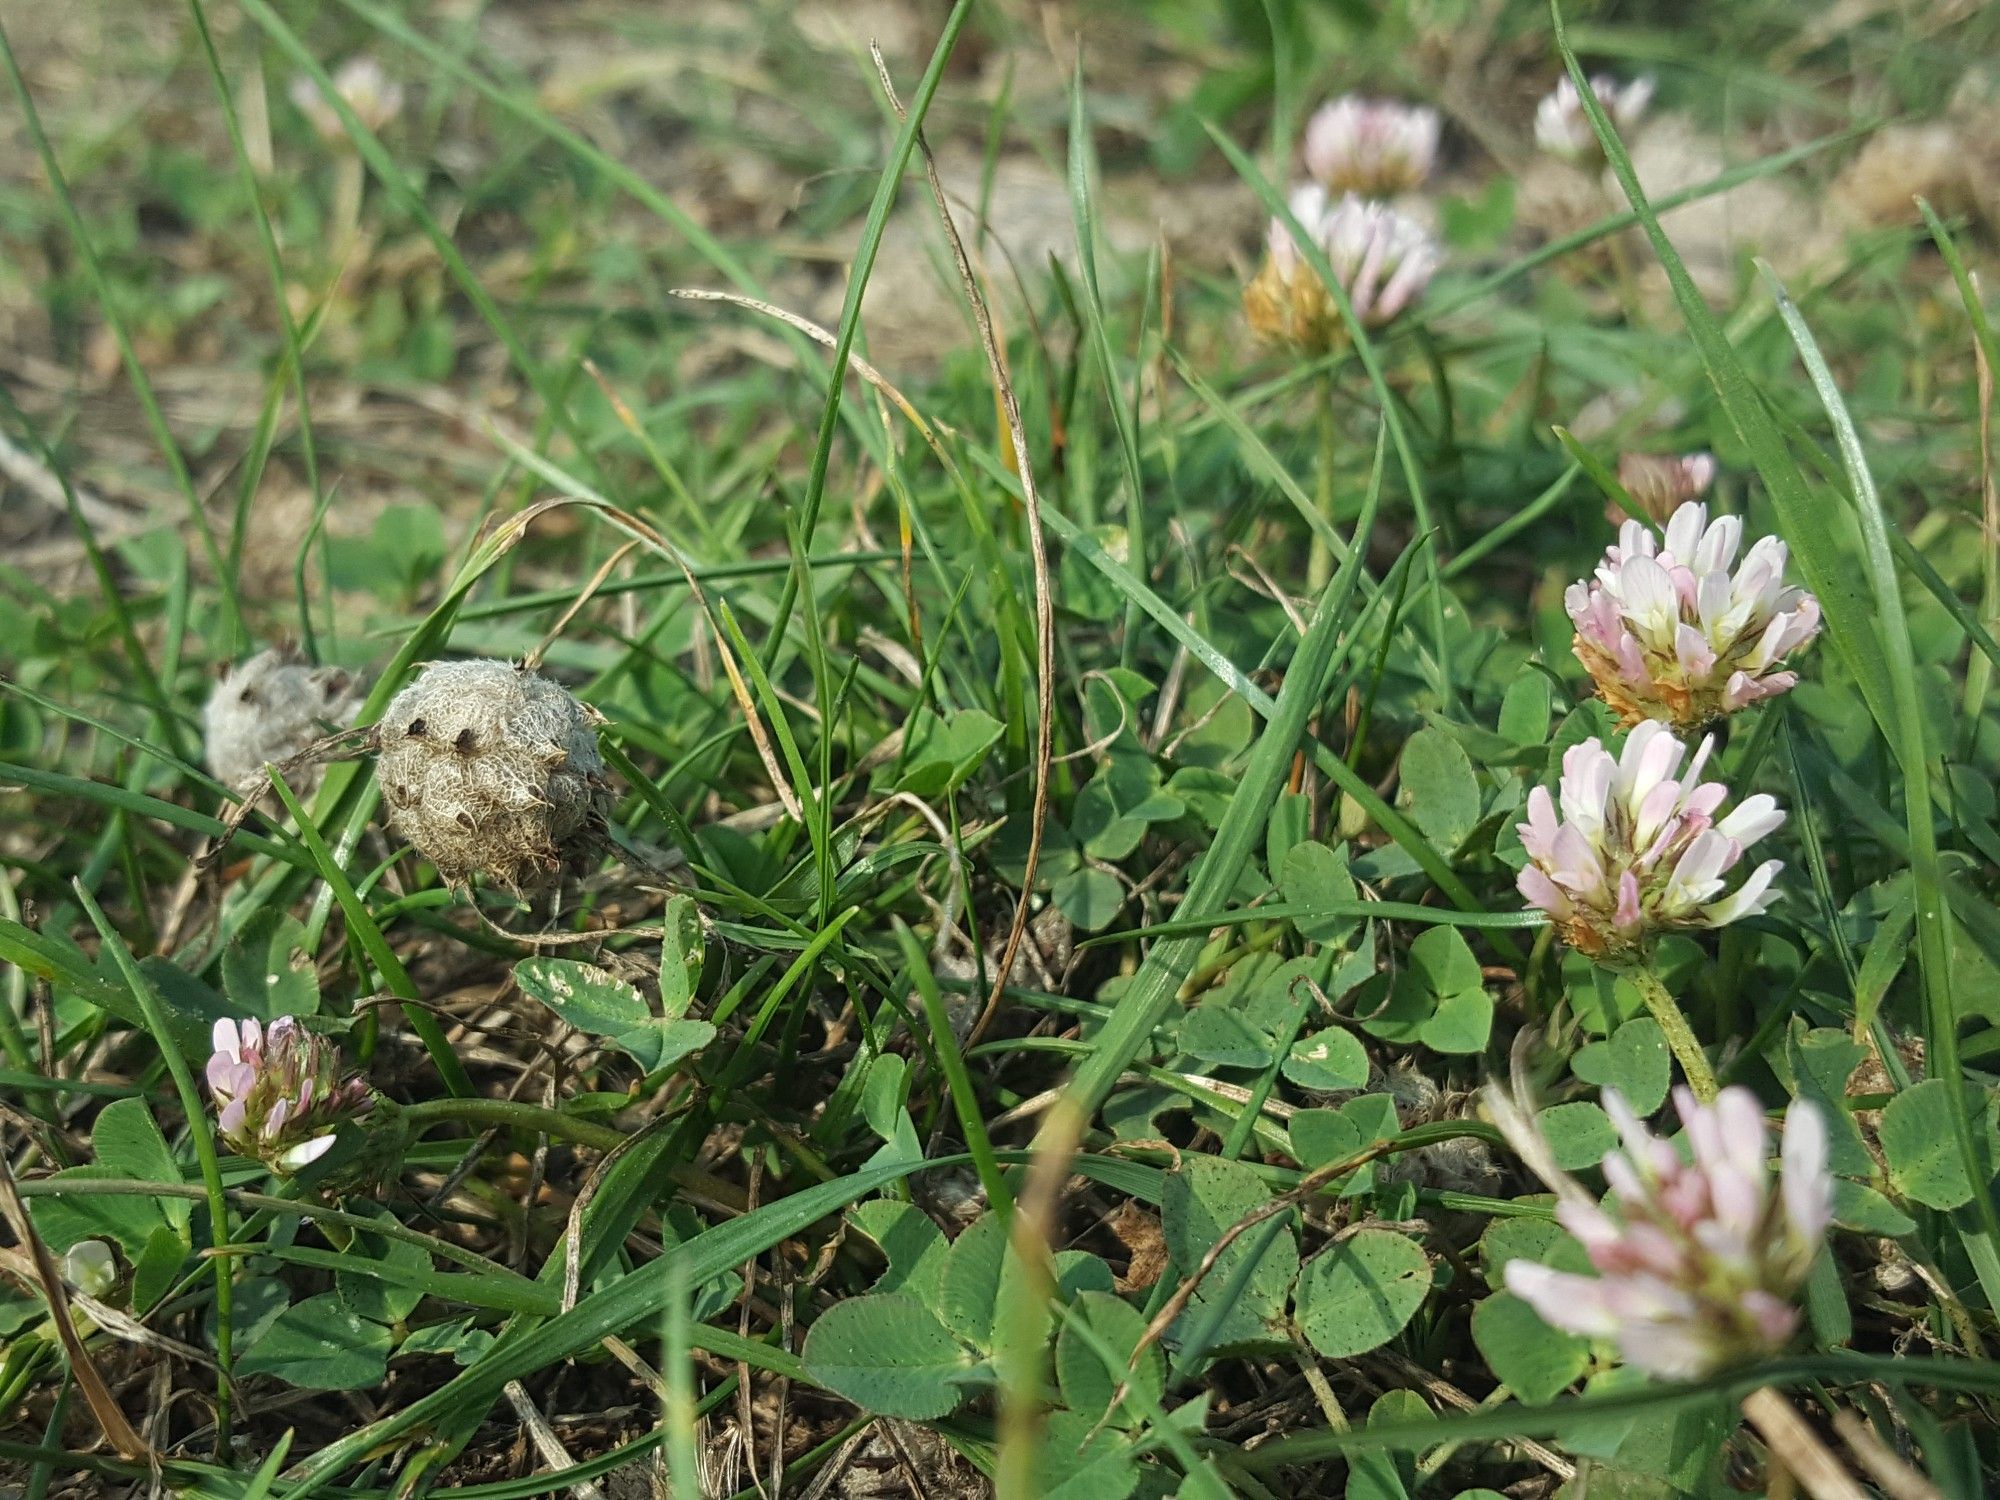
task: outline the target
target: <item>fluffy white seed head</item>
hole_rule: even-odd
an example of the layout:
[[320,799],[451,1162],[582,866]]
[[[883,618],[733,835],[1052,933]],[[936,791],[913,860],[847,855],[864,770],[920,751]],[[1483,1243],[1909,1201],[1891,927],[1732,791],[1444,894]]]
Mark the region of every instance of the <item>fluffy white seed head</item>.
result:
[[205,758],[217,779],[240,791],[264,784],[264,765],[281,763],[306,750],[322,737],[349,726],[363,698],[354,676],[340,668],[309,665],[286,651],[268,648],[239,664],[216,685],[204,709]]
[[498,660],[435,662],[391,701],[377,729],[378,773],[392,828],[434,863],[445,880],[458,884],[479,873],[524,894],[545,887],[593,850],[602,831],[606,780],[595,732],[601,718],[561,687],[526,667]]

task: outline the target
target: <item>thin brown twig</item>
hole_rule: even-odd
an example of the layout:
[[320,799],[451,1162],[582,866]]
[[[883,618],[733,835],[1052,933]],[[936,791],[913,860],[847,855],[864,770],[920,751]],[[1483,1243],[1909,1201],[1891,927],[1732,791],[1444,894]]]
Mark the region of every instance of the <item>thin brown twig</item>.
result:
[[523,666],[531,670],[539,670],[543,655],[606,580],[620,561],[638,547],[639,542],[635,539],[625,542],[616,548],[567,607],[561,616],[536,645],[523,659]]
[[[373,752],[377,742],[375,726],[369,725],[343,730],[327,736],[269,768],[281,775],[338,760],[359,758]],[[253,792],[245,795],[221,818],[222,831],[214,835],[193,861],[193,868],[200,872],[211,869],[232,841],[244,822],[264,804],[265,798]]]
[[[976,1045],[996,1013],[1031,914],[1031,899],[1047,817],[1053,738],[1055,656],[1052,587],[1031,456],[1017,400],[987,302],[954,221],[933,154],[921,127],[914,136],[942,227],[975,319],[1011,442],[1014,464],[1020,484],[1032,559],[1037,645],[1037,728],[1036,767],[1029,840],[1017,904],[985,1007],[966,1038],[966,1048]],[[870,45],[881,86],[900,119],[908,117],[878,46]]]
[[[667,294],[681,300],[721,302],[751,310],[779,321],[827,347],[838,347],[835,336],[820,326],[782,307],[737,293],[702,288],[675,288]],[[895,405],[929,446],[943,458],[943,451],[933,426],[906,396],[877,369],[859,356],[850,354],[849,361],[851,368]]]
[[[548,1469],[557,1472],[576,1467],[576,1461],[563,1445],[544,1415],[535,1405],[520,1380],[506,1382],[503,1394],[525,1429],[532,1444]],[[592,1480],[581,1480],[568,1487],[575,1500],[603,1500],[603,1490]]]
[[1832,1420],[1836,1432],[1859,1466],[1894,1500],[1944,1500],[1943,1493],[1930,1479],[1883,1443],[1871,1426],[1848,1408],[1834,1409]]
[[[1403,1378],[1421,1386],[1444,1404],[1465,1412],[1478,1411],[1480,1403],[1446,1379],[1402,1355],[1389,1350],[1382,1359]],[[1520,1450],[1564,1482],[1575,1479],[1577,1467],[1538,1441],[1523,1438],[1513,1440]]]
[[1742,1399],[1741,1408],[1746,1418],[1764,1440],[1771,1460],[1784,1466],[1814,1500],[1870,1500],[1867,1492],[1847,1471],[1789,1400],[1771,1387],[1761,1388]]
[[1229,1247],[1250,1230],[1312,1197],[1331,1182],[1399,1149],[1395,1140],[1380,1139],[1348,1156],[1327,1163],[1306,1175],[1294,1188],[1263,1203],[1221,1233],[1196,1268],[1159,1310],[1139,1339],[1128,1362],[1126,1374],[1108,1405],[1107,1412],[1116,1412],[1129,1394],[1131,1379],[1147,1349],[1156,1344],[1182,1313],[1199,1287]]
[[68,1361],[68,1370],[108,1442],[122,1458],[157,1464],[159,1455],[131,1426],[77,1332],[66,1287],[59,1270],[30,1217],[4,1155],[0,1157],[0,1213],[25,1251],[33,1276],[49,1308],[51,1325]]

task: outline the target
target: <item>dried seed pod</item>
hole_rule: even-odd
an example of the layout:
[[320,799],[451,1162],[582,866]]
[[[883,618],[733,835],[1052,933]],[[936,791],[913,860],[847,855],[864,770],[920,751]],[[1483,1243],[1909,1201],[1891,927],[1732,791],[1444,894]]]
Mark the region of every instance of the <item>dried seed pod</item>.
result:
[[429,858],[446,880],[457,885],[480,873],[520,894],[542,889],[593,851],[603,830],[605,775],[595,736],[600,715],[530,668],[499,660],[434,662],[392,700],[377,727],[378,776],[393,829]]
[[287,650],[267,648],[237,665],[215,688],[204,709],[205,757],[215,777],[233,788],[245,789],[262,784],[265,764],[282,764],[306,750],[326,734],[348,727],[363,699],[353,675],[342,669],[308,664]]

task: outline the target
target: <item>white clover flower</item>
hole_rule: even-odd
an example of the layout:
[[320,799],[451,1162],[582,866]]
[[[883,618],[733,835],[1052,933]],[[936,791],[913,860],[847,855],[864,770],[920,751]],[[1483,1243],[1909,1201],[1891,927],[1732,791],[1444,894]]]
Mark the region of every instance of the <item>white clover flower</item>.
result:
[[1367,197],[1385,198],[1418,188],[1431,173],[1439,143],[1440,121],[1435,109],[1348,94],[1323,106],[1311,118],[1305,130],[1303,152],[1308,171],[1329,192],[1355,192]]
[[256,1020],[218,1020],[213,1027],[213,1052],[206,1066],[206,1078],[217,1109],[217,1132],[237,1154],[261,1160],[283,1176],[298,1171],[333,1148],[338,1123],[366,1112],[373,1102],[368,1084],[358,1076],[342,1077],[339,1054],[331,1041],[307,1031],[295,1018],[284,1015],[265,1027]]
[[1745,848],[1783,825],[1785,814],[1768,794],[1755,794],[1718,822],[1715,815],[1729,793],[1725,784],[1698,780],[1714,743],[1705,737],[1684,776],[1678,773],[1687,748],[1663,725],[1649,720],[1633,728],[1617,758],[1595,737],[1566,751],[1560,781],[1560,817],[1546,787],[1535,787],[1528,797],[1528,819],[1516,827],[1531,862],[1521,870],[1516,885],[1526,901],[1548,913],[1567,944],[1590,957],[1617,963],[1641,960],[1662,932],[1720,926],[1765,910],[1779,898],[1771,885],[1783,862],[1763,862],[1735,891],[1725,894],[1725,877],[1740,861]]
[[1529,1167],[1557,1194],[1557,1219],[1582,1245],[1598,1276],[1577,1275],[1521,1258],[1507,1261],[1504,1284],[1552,1326],[1586,1337],[1614,1340],[1625,1362],[1664,1379],[1693,1379],[1780,1351],[1800,1323],[1795,1298],[1832,1219],[1826,1124],[1813,1103],[1795,1100],[1785,1117],[1775,1193],[1767,1160],[1768,1132],[1762,1107],[1750,1090],[1732,1085],[1704,1106],[1685,1088],[1674,1093],[1692,1160],[1649,1131],[1614,1089],[1601,1096],[1625,1144],[1602,1162],[1617,1212],[1609,1212],[1559,1167],[1534,1118],[1534,1105],[1518,1079],[1513,1096],[1489,1085],[1484,1100],[1495,1123]]
[[1627,521],[1590,581],[1573,584],[1565,594],[1565,607],[1576,628],[1574,649],[1605,701],[1627,726],[1650,718],[1690,730],[1794,687],[1798,675],[1781,667],[1787,657],[1813,639],[1820,627],[1820,604],[1809,591],[1782,582],[1789,551],[1775,536],[1758,539],[1733,574],[1731,568],[1742,539],[1741,519],[1723,516],[1709,523],[1705,505],[1691,501],[1677,508],[1665,526],[1663,543],[1641,522]]
[[[405,97],[401,85],[388,78],[378,61],[365,55],[348,59],[331,77],[336,91],[370,133],[379,131],[400,113]],[[322,140],[333,146],[349,143],[344,123],[311,78],[301,74],[293,78],[288,91],[292,103],[304,114]]]
[[1617,479],[1641,513],[1663,527],[1680,505],[1703,496],[1713,483],[1718,468],[1713,455],[1704,451],[1677,457],[1626,452],[1619,457]]
[[[1389,322],[1421,296],[1442,260],[1434,238],[1419,224],[1388,206],[1348,193],[1330,207],[1324,188],[1312,183],[1294,189],[1288,206],[1310,238],[1322,249],[1362,324],[1373,329]],[[1303,256],[1283,220],[1272,219],[1266,263],[1245,291],[1246,316],[1257,333],[1314,354],[1339,344],[1345,331],[1332,295]]]
[[[1565,75],[1537,106],[1534,129],[1537,145],[1548,154],[1582,167],[1601,166],[1605,157],[1583,105],[1581,96],[1572,79]],[[1599,75],[1590,79],[1591,90],[1622,137],[1644,117],[1653,96],[1655,84],[1650,77],[1641,77],[1622,87],[1611,77]]]

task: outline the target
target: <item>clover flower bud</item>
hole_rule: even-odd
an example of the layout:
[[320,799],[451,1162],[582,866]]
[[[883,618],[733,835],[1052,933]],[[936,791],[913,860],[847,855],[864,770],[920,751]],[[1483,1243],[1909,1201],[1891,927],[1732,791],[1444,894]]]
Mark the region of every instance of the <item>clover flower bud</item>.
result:
[[212,1053],[205,1074],[216,1107],[218,1135],[238,1154],[261,1161],[281,1175],[291,1175],[332,1149],[338,1123],[369,1111],[373,1101],[368,1084],[358,1076],[342,1076],[338,1051],[329,1040],[310,1032],[292,1016],[282,1016],[265,1026],[254,1019],[215,1022]]
[[116,1260],[111,1247],[101,1239],[85,1239],[75,1243],[64,1254],[62,1260],[63,1279],[72,1287],[88,1296],[102,1300],[115,1289],[118,1279]]
[[1431,172],[1438,148],[1440,121],[1435,109],[1348,95],[1324,105],[1311,118],[1305,130],[1303,152],[1308,171],[1328,192],[1353,192],[1370,198],[1386,198],[1418,188]]
[[1609,707],[1628,725],[1657,719],[1683,729],[1696,728],[1795,686],[1797,673],[1782,668],[1785,658],[1811,641],[1820,628],[1820,606],[1811,592],[1783,583],[1789,551],[1777,537],[1759,538],[1736,569],[1731,569],[1743,535],[1741,519],[1726,516],[1709,523],[1705,505],[1689,500],[1670,516],[1660,542],[1642,522],[1627,521],[1590,580],[1571,585],[1564,604],[1575,627],[1574,650]]
[[[1388,206],[1348,193],[1330,208],[1325,190],[1313,184],[1294,189],[1289,207],[1309,238],[1320,246],[1362,325],[1371,329],[1386,324],[1421,296],[1442,259],[1435,241],[1419,224]],[[1335,300],[1312,266],[1307,263],[1282,220],[1274,219],[1269,230],[1267,260],[1244,292],[1245,315],[1258,335],[1308,354],[1323,353],[1341,343],[1346,333]]]
[[1560,817],[1546,787],[1534,787],[1528,798],[1528,819],[1516,827],[1531,862],[1517,876],[1520,895],[1549,915],[1567,944],[1590,957],[1618,964],[1642,959],[1664,932],[1720,926],[1765,910],[1779,897],[1771,885],[1783,862],[1768,859],[1725,896],[1725,877],[1740,861],[1745,848],[1781,826],[1786,816],[1769,794],[1754,794],[1725,817],[1715,818],[1729,791],[1723,783],[1699,781],[1714,741],[1705,737],[1684,775],[1678,774],[1686,748],[1665,726],[1649,720],[1632,730],[1617,758],[1594,737],[1565,752],[1560,783]]
[[1798,1099],[1785,1114],[1776,1191],[1767,1160],[1768,1129],[1757,1096],[1741,1086],[1726,1087],[1710,1104],[1699,1104],[1686,1088],[1675,1092],[1690,1159],[1648,1129],[1613,1088],[1601,1095],[1625,1146],[1602,1162],[1614,1213],[1560,1168],[1534,1117],[1534,1105],[1518,1079],[1513,1095],[1489,1085],[1484,1098],[1494,1122],[1524,1161],[1556,1193],[1558,1222],[1579,1241],[1598,1275],[1567,1273],[1521,1257],[1506,1263],[1504,1284],[1551,1326],[1586,1337],[1613,1340],[1626,1363],[1666,1379],[1695,1379],[1781,1351],[1801,1321],[1794,1297],[1807,1276],[1831,1220],[1832,1191],[1826,1125],[1815,1104]]
[[[1580,93],[1571,78],[1563,76],[1537,106],[1534,127],[1536,143],[1546,153],[1581,167],[1601,167],[1604,161],[1602,148],[1585,111]],[[1601,74],[1590,79],[1591,90],[1621,136],[1642,120],[1653,97],[1654,81],[1644,76],[1622,87],[1612,78]]]
[[204,709],[205,759],[218,780],[239,791],[263,785],[266,764],[282,764],[312,746],[322,735],[349,726],[363,699],[352,674],[338,668],[310,665],[285,651],[267,648],[237,665],[216,685]]
[[377,728],[378,774],[391,825],[456,885],[480,873],[521,894],[544,888],[596,848],[604,827],[605,773],[595,733],[602,718],[554,682],[525,667],[494,659],[434,663],[390,702]]
[[1617,479],[1642,514],[1663,527],[1682,504],[1702,497],[1712,484],[1717,471],[1714,456],[1704,451],[1677,457],[1629,452],[1621,455],[1617,467]]
[[[334,88],[368,131],[377,133],[400,113],[405,98],[401,85],[389,79],[378,61],[369,56],[356,56],[345,61],[332,77]],[[309,76],[294,76],[288,91],[292,103],[305,115],[317,134],[329,145],[348,145],[347,131],[340,117]]]

